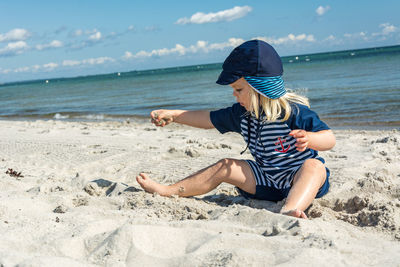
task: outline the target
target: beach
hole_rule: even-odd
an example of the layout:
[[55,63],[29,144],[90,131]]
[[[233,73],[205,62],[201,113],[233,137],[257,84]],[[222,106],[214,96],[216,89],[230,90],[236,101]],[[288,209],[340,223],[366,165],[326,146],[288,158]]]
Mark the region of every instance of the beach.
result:
[[287,217],[277,213],[284,203],[250,200],[241,197],[233,186],[224,184],[206,195],[190,198],[164,197],[143,192],[135,178],[141,172],[145,172],[158,182],[170,184],[223,158],[247,159],[251,157],[250,153],[240,154],[246,145],[240,136],[232,133],[221,135],[215,130],[202,130],[174,124],[162,128],[153,126],[147,119],[135,120],[89,122],[52,120],[0,120],[0,231],[2,235],[0,243],[0,266],[278,266],[400,266],[400,130],[333,130],[338,142],[332,150],[320,153],[331,172],[329,193],[321,199],[316,199],[306,213],[310,220]]

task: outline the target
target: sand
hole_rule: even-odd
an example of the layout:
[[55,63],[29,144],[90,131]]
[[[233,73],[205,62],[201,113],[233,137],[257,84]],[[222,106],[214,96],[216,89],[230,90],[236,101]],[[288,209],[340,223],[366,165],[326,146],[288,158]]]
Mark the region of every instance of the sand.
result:
[[246,146],[238,134],[220,134],[215,130],[202,130],[174,124],[163,128],[156,128],[147,121],[104,122],[18,121],[0,121],[0,266],[278,266],[400,266],[400,134],[399,130],[381,131],[335,130],[337,145],[333,150],[321,153],[332,173],[330,193],[315,202],[306,212],[310,219],[306,220],[287,217],[276,213],[284,203],[249,200],[239,196],[234,187],[225,184],[206,195],[192,198],[162,197],[156,194],[145,193],[134,179],[139,172],[147,172],[158,182],[172,183],[223,158],[250,158],[249,154],[238,154]]

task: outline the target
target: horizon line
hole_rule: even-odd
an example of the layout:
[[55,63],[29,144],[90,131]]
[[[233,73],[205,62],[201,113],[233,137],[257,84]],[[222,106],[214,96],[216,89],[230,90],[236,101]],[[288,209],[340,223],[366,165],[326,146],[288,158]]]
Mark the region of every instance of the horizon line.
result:
[[[33,80],[25,80],[8,82],[2,83],[0,81],[0,87],[19,84],[30,83],[35,83],[43,81],[46,81],[72,79],[86,78],[98,76],[103,76],[117,74],[118,76],[125,73],[125,74],[135,72],[144,72],[164,70],[170,70],[180,68],[188,68],[197,66],[201,66],[222,64],[224,62],[216,62],[212,63],[207,63],[199,64],[185,65],[161,68],[132,70],[121,72],[115,71],[117,72],[103,73],[93,74],[87,75],[66,77],[46,78],[37,79]],[[362,51],[374,49],[383,49],[392,48],[400,46],[400,43],[395,45],[382,46],[374,47],[369,47],[353,49],[342,50],[338,50],[322,52],[303,54],[295,54],[281,57],[282,61],[284,61],[284,59],[305,57],[320,55],[325,54],[338,54],[350,51],[356,52],[358,51]]]

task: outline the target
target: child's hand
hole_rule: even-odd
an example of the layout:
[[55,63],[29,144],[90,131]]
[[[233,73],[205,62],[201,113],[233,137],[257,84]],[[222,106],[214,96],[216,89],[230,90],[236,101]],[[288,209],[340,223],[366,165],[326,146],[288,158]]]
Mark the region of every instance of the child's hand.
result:
[[157,126],[163,127],[173,122],[173,116],[170,110],[155,110],[151,112],[151,122]]
[[295,129],[297,130],[293,130],[288,134],[291,136],[295,138],[296,139],[296,143],[295,145],[297,150],[303,152],[301,151],[305,151],[309,144],[309,137],[306,131],[301,129]]

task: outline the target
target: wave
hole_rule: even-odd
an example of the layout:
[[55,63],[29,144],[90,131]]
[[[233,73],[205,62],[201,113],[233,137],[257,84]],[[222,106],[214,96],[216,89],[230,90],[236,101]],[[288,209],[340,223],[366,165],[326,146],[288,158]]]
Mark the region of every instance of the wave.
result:
[[129,114],[120,114],[116,115],[112,114],[93,114],[71,113],[49,113],[47,114],[22,114],[4,115],[0,115],[0,119],[7,120],[51,120],[74,121],[127,121],[134,120],[132,121],[140,120],[138,121],[144,120],[148,121],[148,116],[144,116]]

